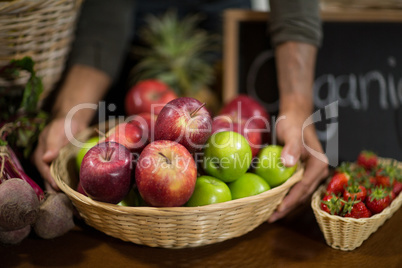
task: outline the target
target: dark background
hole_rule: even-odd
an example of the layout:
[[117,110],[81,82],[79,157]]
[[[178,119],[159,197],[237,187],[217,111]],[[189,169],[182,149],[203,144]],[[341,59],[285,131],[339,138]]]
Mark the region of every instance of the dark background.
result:
[[[324,120],[316,124],[317,129],[325,136],[328,123],[338,123],[339,145],[339,161],[352,161],[356,159],[358,153],[363,149],[371,150],[383,157],[389,157],[402,160],[402,33],[402,23],[356,22],[323,22],[324,39],[318,53],[316,68],[315,95],[315,108],[320,110]],[[263,53],[272,53],[272,49],[267,31],[267,24],[263,21],[248,21],[239,23],[238,82],[239,93],[247,93],[258,98],[272,114],[276,113],[278,108],[277,103],[278,94],[274,58],[267,55],[262,64],[258,64],[256,60]],[[324,106],[338,99],[339,117],[332,120],[325,120]],[[347,78],[348,83],[341,83],[338,91],[330,88],[329,83],[324,83],[318,87],[317,78],[325,78],[334,79]],[[336,158],[337,151],[326,151],[329,158]],[[366,84],[367,99],[364,103],[364,80]],[[381,82],[386,91],[380,93]],[[394,84],[394,95],[389,92]],[[355,82],[355,94],[353,94],[353,82]],[[321,141],[325,150],[326,141]],[[353,103],[351,94],[355,96]],[[372,75],[373,79],[368,78]]]

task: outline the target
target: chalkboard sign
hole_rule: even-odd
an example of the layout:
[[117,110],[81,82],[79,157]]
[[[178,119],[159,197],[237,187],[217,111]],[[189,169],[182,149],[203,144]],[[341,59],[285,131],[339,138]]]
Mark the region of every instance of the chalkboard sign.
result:
[[[314,101],[315,107],[322,119],[316,122],[317,131],[324,148],[329,144],[338,144],[335,149],[326,152],[331,164],[340,161],[353,161],[362,149],[370,149],[382,156],[402,160],[402,11],[373,10],[373,11],[322,12],[324,40],[317,56],[316,73],[314,87]],[[228,10],[225,14],[224,84],[223,95],[224,101],[228,101],[241,92],[257,98],[273,115],[278,111],[278,94],[276,77],[274,52],[271,46],[267,29],[269,13],[240,10]]]

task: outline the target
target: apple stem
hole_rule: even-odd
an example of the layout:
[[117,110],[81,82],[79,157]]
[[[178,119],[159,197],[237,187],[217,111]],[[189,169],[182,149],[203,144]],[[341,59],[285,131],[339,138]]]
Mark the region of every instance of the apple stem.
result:
[[202,105],[200,105],[197,109],[190,113],[191,118],[192,117],[201,109],[206,105],[206,103],[202,103]]
[[101,136],[104,138],[106,137],[106,134],[98,129],[98,128],[93,129],[96,131],[94,132],[96,132]]
[[163,153],[159,152],[160,155],[165,158],[166,161],[170,166],[171,162],[168,157],[166,157]]
[[115,150],[115,148],[110,148],[109,146],[105,149],[107,150],[106,153],[106,159],[104,160],[109,161],[110,161],[112,155]]

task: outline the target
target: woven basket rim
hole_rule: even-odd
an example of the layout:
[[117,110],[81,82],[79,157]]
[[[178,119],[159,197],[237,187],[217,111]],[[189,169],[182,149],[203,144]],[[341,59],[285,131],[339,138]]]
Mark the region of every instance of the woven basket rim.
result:
[[54,5],[58,5],[61,2],[69,2],[67,1],[73,2],[77,2],[79,6],[84,0],[15,0],[11,1],[8,1],[0,2],[0,12],[2,12],[6,10],[8,14],[9,9],[16,8],[22,9],[20,8],[25,4],[29,4],[30,8],[43,5],[45,3],[54,3]]
[[[352,222],[359,223],[363,224],[371,221],[375,221],[381,218],[389,215],[395,208],[395,207],[399,206],[402,201],[402,194],[395,198],[391,204],[391,205],[386,208],[380,213],[374,215],[368,218],[362,218],[358,219],[340,216],[336,215],[332,215],[324,211],[320,207],[320,202],[322,197],[326,190],[326,183],[320,186],[313,194],[311,202],[311,205],[314,211],[321,217],[326,217],[332,220],[339,220],[345,222]],[[383,158],[379,158],[380,163],[384,163],[388,162],[397,161],[390,158]],[[402,164],[401,162],[397,162],[400,167]],[[328,182],[328,180],[325,181]]]
[[[147,206],[137,207],[123,206],[96,201],[72,189],[61,177],[56,171],[56,161],[53,161],[50,168],[53,177],[59,188],[69,196],[76,200],[98,208],[116,213],[125,214],[142,214],[152,216],[152,215],[171,214],[178,214],[176,213],[187,214],[202,213],[210,211],[215,211],[225,209],[231,209],[243,206],[252,203],[259,202],[271,196],[274,196],[285,191],[301,180],[303,178],[304,166],[299,163],[297,169],[293,175],[281,185],[273,188],[260,194],[243,198],[232,200],[225,202],[195,207],[153,207]],[[61,149],[59,156],[64,154],[69,147],[69,144]]]

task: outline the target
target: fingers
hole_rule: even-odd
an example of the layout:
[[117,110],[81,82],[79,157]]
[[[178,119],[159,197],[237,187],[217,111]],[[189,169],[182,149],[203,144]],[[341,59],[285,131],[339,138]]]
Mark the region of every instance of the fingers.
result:
[[316,158],[301,145],[298,141],[297,134],[288,133],[294,136],[288,136],[284,138],[285,144],[282,154],[285,160],[287,155],[299,155],[305,161],[305,169],[302,180],[298,183],[294,185],[277,209],[267,221],[271,223],[283,217],[306,200],[324,178],[328,176],[328,161],[322,149],[320,142],[319,142],[314,129],[306,129],[304,137],[305,139],[303,144],[314,150],[322,156],[320,159]]
[[48,131],[44,132],[41,138],[43,150],[42,160],[46,163],[50,164],[57,156],[60,150],[67,142],[64,131],[64,121],[53,121],[48,127]]
[[45,182],[45,188],[48,194],[49,193],[56,193],[54,192],[58,191],[60,190],[56,189],[46,181]]
[[282,151],[281,156],[283,160],[283,164],[286,166],[293,166],[296,164],[300,157],[301,153],[300,143],[299,138],[295,137],[291,139],[287,141],[286,140]]
[[300,200],[302,195],[303,195],[304,186],[299,183],[298,183],[291,189],[288,195],[284,198],[282,202],[277,209],[271,216],[268,220],[269,223],[272,223],[282,218],[286,215],[297,206],[299,205],[299,200]]
[[51,186],[55,190],[59,191],[59,188],[53,178],[50,172],[50,164],[57,156],[60,149],[63,144],[63,133],[58,133],[64,129],[59,126],[55,125],[51,123],[44,129],[40,135],[37,147],[33,155],[33,161],[37,168],[39,172],[47,184],[46,185],[47,187]]
[[310,157],[306,162],[305,168],[305,172],[302,180],[294,186],[292,188],[277,209],[269,219],[268,222],[272,223],[273,222],[282,218],[295,208],[305,201],[313,192],[324,178],[328,176],[328,167],[326,163],[321,161],[314,157]]
[[49,163],[52,161],[45,161],[43,160],[44,152],[46,149],[45,145],[43,143],[42,139],[40,139],[37,147],[33,155],[33,161],[38,170],[45,182],[46,189],[48,190],[49,186],[58,191],[59,189],[52,176],[51,176]]
[[42,157],[43,162],[48,163],[50,163],[57,157],[58,153],[58,149],[60,149],[56,147],[52,147],[46,146],[46,148]]
[[278,137],[284,144],[284,146],[281,155],[283,162],[284,166],[294,166],[300,158],[302,150],[302,143],[301,128],[297,127],[298,125],[291,120],[287,119],[282,119],[284,120],[279,121],[277,127]]

